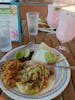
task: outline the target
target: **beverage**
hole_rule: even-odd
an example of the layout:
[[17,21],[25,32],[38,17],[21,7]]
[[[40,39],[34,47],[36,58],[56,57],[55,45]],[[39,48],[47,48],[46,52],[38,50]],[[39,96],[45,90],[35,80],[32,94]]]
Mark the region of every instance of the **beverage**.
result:
[[38,33],[38,25],[39,17],[39,13],[35,12],[29,12],[25,15],[27,15],[27,21],[28,27],[28,31],[30,35],[37,35]]
[[53,4],[49,4],[48,7],[48,13],[47,18],[47,22],[50,27],[57,28],[59,15],[60,11],[60,6]]
[[62,11],[60,14],[59,19],[59,23],[57,28],[56,35],[59,41],[64,42],[68,42],[72,40],[75,36],[75,14],[67,11]]
[[9,28],[8,21],[3,21],[5,22],[1,21],[0,22],[0,50],[4,52],[6,52],[12,49],[11,41],[10,36]]
[[28,31],[30,34],[31,35],[37,35],[38,31],[38,24],[35,24],[38,22],[29,22],[28,25]]

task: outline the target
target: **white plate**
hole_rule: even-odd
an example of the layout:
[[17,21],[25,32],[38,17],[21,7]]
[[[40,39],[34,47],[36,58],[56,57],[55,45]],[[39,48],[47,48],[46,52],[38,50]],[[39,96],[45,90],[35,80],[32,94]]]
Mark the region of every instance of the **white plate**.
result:
[[53,28],[40,28],[39,26],[38,30],[44,32],[52,34],[55,34],[57,32],[53,30],[55,29]]
[[[71,73],[69,69],[58,68],[54,69],[56,70],[56,81],[54,87],[51,91],[49,91],[42,96],[34,97],[30,96],[26,96],[22,94],[17,93],[12,91],[9,91],[4,85],[0,79],[0,87],[3,91],[3,92],[13,99],[20,100],[49,100],[54,98],[62,93],[67,86],[70,80]],[[20,50],[23,46],[19,46],[21,47],[18,47],[14,49],[5,55],[1,60],[6,60],[7,61],[13,59],[14,56],[16,52]],[[67,60],[65,58],[62,62],[61,60],[59,63],[56,64],[61,66],[63,65],[66,66],[69,66],[69,64]],[[31,47],[29,48],[32,50],[34,50],[39,47],[38,46],[37,44],[35,45],[34,45]],[[63,56],[61,53],[56,50],[57,49],[52,48],[53,51],[54,49],[54,53],[55,51],[58,55]]]
[[[53,27],[45,28],[43,28],[39,27],[38,30],[44,32],[51,34],[55,34],[56,32]],[[42,23],[40,18],[39,17],[39,22],[41,22]]]

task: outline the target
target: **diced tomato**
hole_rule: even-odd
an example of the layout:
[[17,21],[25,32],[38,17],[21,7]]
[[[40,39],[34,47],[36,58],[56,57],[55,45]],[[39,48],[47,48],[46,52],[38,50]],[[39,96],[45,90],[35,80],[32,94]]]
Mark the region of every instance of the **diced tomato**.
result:
[[45,77],[45,81],[48,81],[48,77]]

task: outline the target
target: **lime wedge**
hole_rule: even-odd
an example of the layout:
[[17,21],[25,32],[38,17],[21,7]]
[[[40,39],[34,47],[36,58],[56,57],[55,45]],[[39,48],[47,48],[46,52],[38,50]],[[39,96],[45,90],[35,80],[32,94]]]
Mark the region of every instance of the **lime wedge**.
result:
[[46,52],[45,54],[45,58],[48,64],[49,63],[55,63],[57,61],[57,57],[55,53],[51,52]]
[[42,17],[40,18],[41,22],[46,23],[46,19]]
[[22,50],[20,51],[18,51],[15,56],[14,59],[17,60],[23,57],[24,55],[24,51]]
[[25,58],[29,57],[30,53],[30,49],[26,49],[24,52],[24,58]]
[[61,9],[58,7],[53,8],[57,11],[59,11]]

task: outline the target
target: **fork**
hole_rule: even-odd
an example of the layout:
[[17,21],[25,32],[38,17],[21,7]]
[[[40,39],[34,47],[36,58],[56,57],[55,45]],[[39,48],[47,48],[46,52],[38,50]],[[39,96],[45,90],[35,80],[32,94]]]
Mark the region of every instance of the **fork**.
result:
[[51,65],[47,64],[46,67],[49,68],[53,68],[51,67],[56,68],[61,68],[66,69],[75,70],[75,66],[64,66],[63,64],[63,66]]

